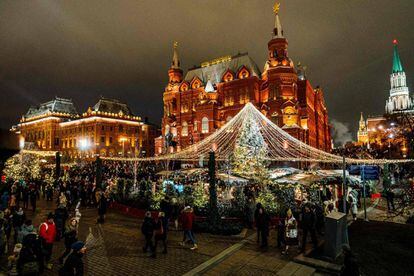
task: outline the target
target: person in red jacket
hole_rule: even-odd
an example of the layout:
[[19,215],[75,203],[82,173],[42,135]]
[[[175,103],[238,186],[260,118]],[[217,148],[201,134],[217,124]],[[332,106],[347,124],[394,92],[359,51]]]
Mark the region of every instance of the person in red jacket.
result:
[[181,244],[183,246],[184,246],[187,239],[187,238],[193,243],[193,247],[191,247],[191,250],[194,250],[198,248],[192,229],[193,229],[193,224],[195,217],[193,211],[193,210],[190,206],[186,206],[183,211],[182,214],[182,225],[184,234],[183,236],[183,240]]
[[45,252],[46,268],[51,269],[52,267],[52,263],[51,265],[50,261],[52,254],[53,244],[55,240],[56,236],[56,227],[54,221],[54,217],[53,213],[49,213],[45,222],[40,225],[39,232],[39,236],[41,237],[42,241],[43,248]]

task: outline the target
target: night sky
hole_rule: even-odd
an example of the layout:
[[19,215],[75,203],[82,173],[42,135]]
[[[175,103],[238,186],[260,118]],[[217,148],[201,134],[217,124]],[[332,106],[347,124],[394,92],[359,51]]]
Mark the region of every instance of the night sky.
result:
[[[29,107],[51,99],[55,96],[72,98],[80,113],[96,103],[100,95],[119,99],[128,103],[136,115],[149,117],[150,121],[159,124],[162,112],[162,93],[167,81],[167,73],[172,55],[172,42],[179,41],[179,53],[182,67],[185,71],[192,66],[219,56],[232,55],[247,51],[262,70],[267,54],[267,43],[270,39],[274,21],[272,10],[274,1],[261,0],[157,1],[106,1],[102,0],[74,1],[15,1],[0,1],[0,128],[10,128]],[[337,0],[281,1],[280,16],[285,35],[289,42],[289,54],[295,63],[299,61],[308,68],[307,72],[308,78],[314,86],[320,85],[324,90],[330,117],[334,125],[346,131],[346,125],[355,132],[360,111],[369,114],[382,114],[389,91],[389,75],[392,64],[392,39],[398,38],[400,53],[410,89],[414,89],[414,55],[410,54],[414,45],[414,1],[364,0],[343,1]]]

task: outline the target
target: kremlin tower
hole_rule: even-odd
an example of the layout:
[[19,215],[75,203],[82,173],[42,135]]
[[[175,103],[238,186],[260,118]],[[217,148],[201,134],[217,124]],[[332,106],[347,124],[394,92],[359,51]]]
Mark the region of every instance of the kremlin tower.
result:
[[413,103],[412,105],[412,100],[409,94],[409,90],[406,83],[406,76],[402,66],[398,51],[398,43],[396,39],[393,42],[394,45],[393,62],[392,72],[390,76],[390,82],[391,86],[389,99],[387,100],[385,108],[386,113],[389,114],[400,112],[412,111]]

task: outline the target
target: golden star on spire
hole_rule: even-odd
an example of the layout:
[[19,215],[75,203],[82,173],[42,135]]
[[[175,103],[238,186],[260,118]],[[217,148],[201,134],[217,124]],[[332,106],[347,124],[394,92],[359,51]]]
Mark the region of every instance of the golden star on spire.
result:
[[179,47],[178,46],[178,42],[176,41],[174,41],[173,46],[175,48]]
[[274,6],[273,7],[273,11],[275,15],[278,14],[280,7],[280,3],[276,2]]

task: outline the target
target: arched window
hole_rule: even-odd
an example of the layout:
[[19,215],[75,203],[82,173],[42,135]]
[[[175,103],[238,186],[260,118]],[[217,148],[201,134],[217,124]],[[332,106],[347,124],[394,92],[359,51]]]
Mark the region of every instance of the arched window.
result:
[[209,131],[209,121],[207,117],[203,117],[202,120],[202,133],[208,133]]
[[193,131],[196,132],[198,131],[198,121],[194,121]]
[[170,126],[169,125],[165,125],[165,135],[169,133],[170,131]]
[[185,120],[182,124],[182,127],[181,136],[186,137],[184,136],[188,136],[188,125],[186,121]]

